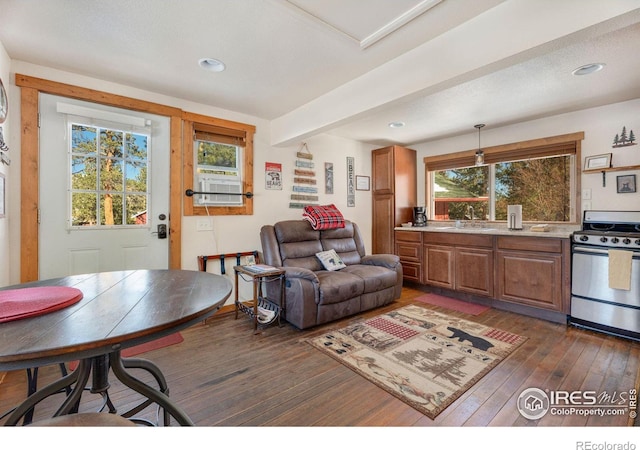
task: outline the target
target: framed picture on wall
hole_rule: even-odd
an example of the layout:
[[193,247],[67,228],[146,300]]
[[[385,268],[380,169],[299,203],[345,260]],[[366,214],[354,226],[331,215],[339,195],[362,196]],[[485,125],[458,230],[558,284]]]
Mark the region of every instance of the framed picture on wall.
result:
[[611,167],[612,153],[597,155],[585,157],[585,169],[592,169],[609,168]]
[[636,193],[636,175],[623,175],[621,176],[617,176],[617,193]]
[[371,190],[370,189],[370,177],[368,176],[364,176],[356,175],[356,190],[367,191]]

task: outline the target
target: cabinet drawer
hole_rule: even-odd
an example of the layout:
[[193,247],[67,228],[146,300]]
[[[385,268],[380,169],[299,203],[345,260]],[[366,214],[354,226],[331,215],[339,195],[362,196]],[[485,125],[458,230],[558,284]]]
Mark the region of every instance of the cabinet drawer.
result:
[[529,251],[551,253],[562,253],[562,239],[529,237],[521,237],[499,236],[497,242],[497,247],[500,249],[512,250]]
[[419,244],[415,244],[400,242],[396,242],[396,253],[400,258],[402,260],[417,262],[421,262],[421,257],[422,249]]
[[408,262],[401,260],[402,267],[403,273],[403,279],[420,283],[422,282],[421,276],[422,268],[421,264],[418,263]]
[[476,247],[493,248],[493,236],[485,234],[482,235],[478,234],[435,232],[424,232],[423,241],[425,244],[448,245],[455,246]]
[[422,243],[422,232],[416,231],[396,231],[396,241],[400,241],[418,243]]

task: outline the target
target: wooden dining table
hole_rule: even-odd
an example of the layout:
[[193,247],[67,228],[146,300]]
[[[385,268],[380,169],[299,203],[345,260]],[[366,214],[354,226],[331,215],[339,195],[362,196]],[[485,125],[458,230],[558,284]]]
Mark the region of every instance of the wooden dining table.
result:
[[[47,365],[79,361],[75,370],[37,391],[14,409],[4,425],[15,425],[42,400],[67,389],[68,394],[54,415],[58,416],[77,412],[82,394],[92,373],[91,392],[103,395],[111,413],[117,412],[108,397],[109,377],[110,372],[126,386],[141,394],[145,400],[139,405],[119,414],[130,419],[153,402],[164,410],[164,425],[168,425],[171,416],[181,425],[193,425],[191,419],[169,396],[169,389],[162,373],[156,365],[147,359],[121,357],[122,350],[172,334],[206,319],[220,309],[232,292],[232,284],[226,277],[205,272],[185,270],[130,270],[77,275],[4,287],[0,290],[47,286],[65,286],[79,289],[83,296],[78,302],[55,311],[31,317],[0,323],[0,371],[27,369]],[[151,374],[159,386],[152,386],[131,375],[127,369],[143,369]],[[197,358],[198,354],[183,356]]]

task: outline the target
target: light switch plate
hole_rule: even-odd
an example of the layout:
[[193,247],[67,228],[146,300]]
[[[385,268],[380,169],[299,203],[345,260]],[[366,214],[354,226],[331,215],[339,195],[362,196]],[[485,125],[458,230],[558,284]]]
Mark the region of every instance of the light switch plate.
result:
[[592,196],[592,192],[591,189],[583,189],[582,192],[582,199],[585,200],[591,200]]
[[197,221],[197,231],[209,231],[213,230],[213,226],[211,218],[199,218]]

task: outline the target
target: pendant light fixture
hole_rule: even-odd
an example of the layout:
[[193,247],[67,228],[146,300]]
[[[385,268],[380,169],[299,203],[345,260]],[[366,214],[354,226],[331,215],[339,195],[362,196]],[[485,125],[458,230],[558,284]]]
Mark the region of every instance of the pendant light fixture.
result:
[[480,141],[480,132],[481,128],[485,126],[485,124],[477,124],[473,126],[478,130],[478,150],[476,151],[475,158],[475,166],[479,166],[484,164],[484,153],[481,148]]

